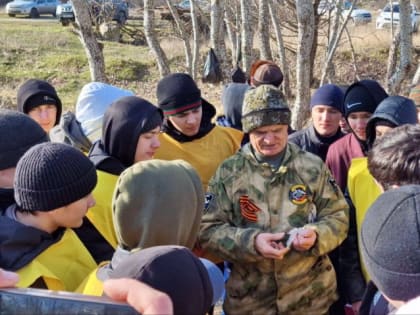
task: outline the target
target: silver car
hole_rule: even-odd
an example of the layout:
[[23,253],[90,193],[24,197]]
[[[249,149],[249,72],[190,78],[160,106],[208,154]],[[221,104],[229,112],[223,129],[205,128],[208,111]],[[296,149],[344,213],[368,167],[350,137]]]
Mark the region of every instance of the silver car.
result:
[[40,15],[47,14],[55,16],[56,12],[56,8],[58,4],[58,0],[15,0],[6,4],[6,13],[11,17],[18,15],[28,15],[32,18],[38,18]]

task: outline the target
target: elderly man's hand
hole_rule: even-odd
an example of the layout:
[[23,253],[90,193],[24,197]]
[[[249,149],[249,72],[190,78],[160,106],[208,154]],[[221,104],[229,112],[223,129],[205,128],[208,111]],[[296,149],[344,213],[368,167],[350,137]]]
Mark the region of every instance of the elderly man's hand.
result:
[[255,239],[254,245],[257,252],[261,254],[262,256],[266,258],[279,259],[283,259],[284,256],[290,249],[284,246],[280,241],[285,235],[285,233],[259,233]]
[[297,232],[293,241],[293,248],[297,251],[306,251],[313,247],[317,238],[317,235],[315,231],[311,229],[307,228],[300,228],[298,232]]

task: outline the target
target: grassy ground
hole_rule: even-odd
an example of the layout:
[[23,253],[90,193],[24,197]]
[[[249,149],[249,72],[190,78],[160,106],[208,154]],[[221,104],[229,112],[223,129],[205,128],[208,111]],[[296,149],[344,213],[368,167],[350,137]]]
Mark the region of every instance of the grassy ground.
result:
[[[0,82],[1,86],[0,95],[0,107],[15,108],[16,89],[22,82],[30,78],[39,78],[48,80],[55,86],[66,109],[73,109],[79,92],[83,85],[91,81],[86,57],[82,46],[77,36],[71,31],[71,27],[62,27],[57,20],[51,18],[34,22],[26,18],[10,19],[3,13],[0,16]],[[154,58],[146,46],[136,46],[112,42],[103,42],[106,71],[110,83],[131,90],[153,102],[156,101],[155,90],[159,76]],[[390,40],[388,30],[376,30],[373,22],[369,25],[359,26],[350,26],[354,45],[359,63],[360,78],[366,78],[383,79]],[[169,59],[172,72],[184,70],[183,46],[180,41],[168,32],[161,44]],[[336,63],[336,73],[340,84],[352,82],[355,78],[349,46],[344,39],[339,50],[339,56]],[[205,97],[219,108],[221,85],[216,86],[199,83]],[[201,49],[202,62],[208,47],[204,44]],[[420,35],[414,35],[414,46],[419,45]],[[138,20],[129,20],[129,23],[142,23]],[[0,13],[5,10],[0,7]],[[322,38],[320,52],[322,53]]]

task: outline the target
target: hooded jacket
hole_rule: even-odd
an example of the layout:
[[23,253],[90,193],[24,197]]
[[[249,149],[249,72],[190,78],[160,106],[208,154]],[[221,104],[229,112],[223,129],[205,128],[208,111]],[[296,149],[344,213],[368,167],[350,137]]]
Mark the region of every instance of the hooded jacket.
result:
[[222,96],[223,112],[227,120],[230,127],[237,129],[242,131],[242,124],[241,120],[242,116],[242,105],[245,94],[251,87],[247,84],[243,83],[230,83],[223,88]]
[[17,287],[29,287],[35,283],[39,278],[42,278],[48,289],[73,291],[87,275],[96,265],[93,259],[72,230],[61,228],[50,234],[36,228],[22,224],[1,214],[0,219],[0,265],[5,269],[17,272],[21,278]]
[[[349,209],[355,213],[357,231],[359,236],[363,220],[368,209],[381,193],[381,190],[368,170],[367,161],[367,157],[352,159],[351,165],[349,169],[347,186],[352,208]],[[415,105],[413,101],[407,98],[400,96],[390,96],[381,102],[370,119],[367,126],[367,135],[368,143],[372,144],[375,140],[375,126],[378,121],[383,120],[391,123],[396,127],[405,124],[417,124],[417,113]],[[364,268],[364,264],[361,264],[366,280],[368,275]]]
[[84,135],[93,143],[101,138],[102,130],[102,123],[104,114],[109,106],[114,102],[123,97],[127,96],[131,96],[135,95],[131,91],[123,89],[101,82],[91,82],[85,85],[84,85],[77,99],[75,110],[75,115],[78,122],[79,122]]
[[26,106],[26,102],[32,97],[39,94],[48,96],[54,98],[56,101],[56,106],[57,110],[56,119],[55,125],[59,124],[62,110],[62,104],[60,99],[58,96],[56,91],[52,85],[45,81],[36,79],[29,79],[20,86],[17,95],[17,105],[18,111],[22,112],[26,114],[28,113]]
[[[123,172],[119,179],[114,192],[112,205],[113,211],[113,216],[118,243],[118,247],[112,258],[112,264],[107,264],[104,268],[112,269],[131,251],[161,245],[176,245],[185,246],[192,249],[196,241],[204,205],[204,195],[199,178],[195,170],[186,162],[179,160],[172,161],[150,160],[137,163]],[[96,277],[96,271],[88,278],[92,278],[78,291],[88,294],[93,294],[98,291],[90,285]]]
[[118,175],[126,168],[130,166],[134,163],[135,154],[139,137],[143,133],[148,131],[154,126],[150,126],[150,120],[158,115],[163,120],[163,115],[160,109],[147,101],[138,97],[132,96],[128,96],[120,99],[113,103],[105,113],[103,120],[102,139],[95,143],[89,153],[89,157],[95,165],[97,169],[113,174]]
[[382,101],[378,106],[373,114],[370,118],[366,128],[367,143],[370,149],[371,148],[376,138],[376,134],[375,130],[376,124],[380,121],[385,121],[389,123],[395,127],[400,126],[404,124],[414,124],[418,123],[417,118],[417,111],[415,103],[411,99],[401,96],[389,96]]
[[92,144],[82,131],[80,123],[77,121],[75,116],[72,112],[68,111],[62,117],[59,124],[53,127],[49,132],[50,141],[68,144],[84,152],[88,152],[90,149]]
[[90,209],[81,227],[75,231],[98,263],[111,258],[116,245],[116,241],[111,207],[112,193],[119,174],[133,164],[139,136],[143,133],[160,124],[163,116],[160,109],[143,99],[132,96],[128,96],[119,99],[110,106],[104,115],[102,140],[95,142],[88,156],[97,168],[98,182],[93,192],[96,203],[94,207]]

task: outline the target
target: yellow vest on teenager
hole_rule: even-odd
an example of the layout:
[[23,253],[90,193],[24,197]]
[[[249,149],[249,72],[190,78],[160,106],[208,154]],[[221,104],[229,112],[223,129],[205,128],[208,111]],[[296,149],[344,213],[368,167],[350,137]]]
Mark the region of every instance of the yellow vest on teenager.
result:
[[181,159],[191,164],[199,174],[204,190],[207,190],[208,183],[218,167],[224,160],[234,154],[240,147],[243,136],[242,131],[227,127],[215,126],[208,134],[201,138],[192,141],[180,143],[165,133],[161,133],[159,138],[161,145],[154,157],[155,159],[170,160]]
[[113,192],[117,182],[118,176],[97,170],[98,182],[92,193],[96,202],[95,206],[89,209],[86,216],[98,231],[113,248],[115,249],[117,245],[117,240],[114,227],[112,213],[112,200]]
[[98,279],[97,274],[98,270],[102,267],[110,263],[110,261],[106,261],[104,262],[103,262],[89,274],[79,286],[76,290],[77,293],[96,296],[102,296],[103,294],[103,283],[102,281]]
[[[367,161],[367,157],[361,158],[353,158],[348,173],[348,181],[347,186],[348,192],[354,206],[355,210],[357,229],[358,240],[360,240],[360,233],[362,224],[366,213],[368,209],[382,192],[380,188],[368,170]],[[362,271],[367,281],[369,278],[362,260],[361,263]],[[360,252],[360,241],[359,243],[359,254]]]
[[53,290],[75,291],[80,284],[86,277],[97,265],[88,251],[77,236],[74,231],[70,229],[66,229],[61,239],[47,248],[41,253],[30,263],[24,267],[16,271],[19,275],[20,279],[17,285],[19,287],[30,287],[37,279],[42,278],[48,289]]

